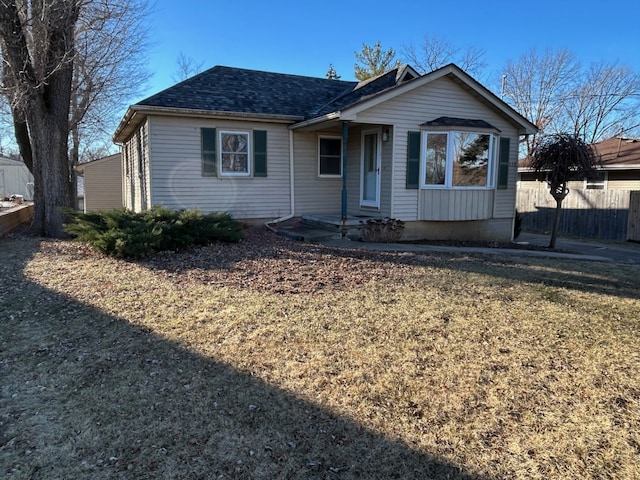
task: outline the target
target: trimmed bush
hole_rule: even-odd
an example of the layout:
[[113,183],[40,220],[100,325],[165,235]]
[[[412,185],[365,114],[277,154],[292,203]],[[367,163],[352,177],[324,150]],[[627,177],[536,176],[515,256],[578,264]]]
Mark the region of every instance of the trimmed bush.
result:
[[205,245],[216,241],[237,242],[241,239],[242,226],[227,213],[213,213],[203,214],[198,210],[184,210],[176,211],[160,206],[155,206],[149,210],[138,213],[125,209],[119,209],[101,212],[82,213],[71,210],[65,211],[70,221],[64,225],[65,231],[79,241],[86,242],[94,249],[108,255],[123,258],[138,258],[153,252],[167,250],[180,250],[196,245]]
[[364,242],[387,243],[398,241],[402,236],[404,229],[404,221],[386,217],[386,218],[368,219],[366,222],[360,221],[362,233],[362,239]]

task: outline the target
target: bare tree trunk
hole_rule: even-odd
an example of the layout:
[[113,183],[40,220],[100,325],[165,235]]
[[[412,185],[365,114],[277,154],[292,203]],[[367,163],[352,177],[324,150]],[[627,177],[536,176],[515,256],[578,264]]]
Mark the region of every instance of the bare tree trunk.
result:
[[31,134],[31,142],[34,153],[34,233],[49,237],[64,237],[63,223],[64,215],[60,209],[64,207],[74,207],[73,191],[67,151],[67,130],[66,117],[60,118],[49,112],[39,114],[30,114],[29,124],[33,126]]
[[74,202],[68,153],[69,113],[74,51],[74,30],[80,7],[80,2],[64,0],[51,0],[34,2],[0,2],[0,43],[3,60],[3,82],[12,104],[12,110],[20,121],[26,122],[32,154],[34,181],[34,233],[45,236],[58,237],[64,236],[62,207],[72,207]]
[[558,229],[559,230],[561,214],[563,197],[561,198],[555,198],[556,202],[556,205],[554,221],[552,229],[550,241],[549,248],[555,249]]

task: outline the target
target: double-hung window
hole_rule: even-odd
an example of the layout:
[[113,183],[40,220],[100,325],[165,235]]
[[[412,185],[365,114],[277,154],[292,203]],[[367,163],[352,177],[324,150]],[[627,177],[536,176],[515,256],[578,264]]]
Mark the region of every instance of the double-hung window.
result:
[[204,126],[201,130],[201,153],[202,177],[267,177],[267,130],[242,131],[222,130]]
[[318,173],[319,177],[342,177],[342,137],[319,137],[318,150]]
[[236,131],[220,131],[220,156],[221,160],[220,169],[221,176],[247,176],[251,175],[250,166],[250,152],[249,133]]
[[497,152],[497,137],[493,134],[463,131],[424,131],[422,137],[422,188],[492,188],[494,184],[495,159]]

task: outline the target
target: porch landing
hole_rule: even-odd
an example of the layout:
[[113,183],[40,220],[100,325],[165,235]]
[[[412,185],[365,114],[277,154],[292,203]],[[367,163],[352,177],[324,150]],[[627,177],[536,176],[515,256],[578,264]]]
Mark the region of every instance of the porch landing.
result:
[[359,228],[361,222],[374,217],[362,216],[348,216],[343,223],[340,215],[318,214],[304,214],[300,217],[295,217],[280,223],[269,223],[269,228],[278,234],[298,241],[317,242],[326,240],[339,239],[345,237],[356,239],[360,237]]

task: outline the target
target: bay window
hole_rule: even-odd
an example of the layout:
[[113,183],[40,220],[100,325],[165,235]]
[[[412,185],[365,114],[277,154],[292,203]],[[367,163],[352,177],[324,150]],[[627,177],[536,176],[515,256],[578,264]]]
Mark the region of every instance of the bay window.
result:
[[494,183],[495,157],[497,153],[497,137],[492,134],[476,132],[462,131],[433,132],[425,131],[422,136],[423,141],[422,152],[422,188],[492,188]]

